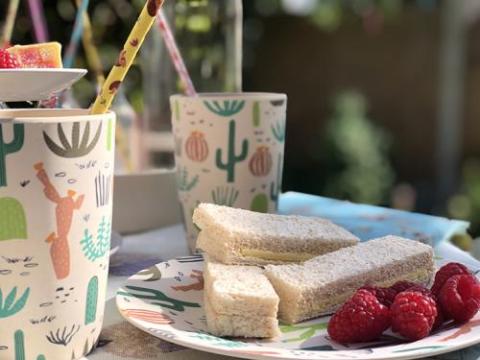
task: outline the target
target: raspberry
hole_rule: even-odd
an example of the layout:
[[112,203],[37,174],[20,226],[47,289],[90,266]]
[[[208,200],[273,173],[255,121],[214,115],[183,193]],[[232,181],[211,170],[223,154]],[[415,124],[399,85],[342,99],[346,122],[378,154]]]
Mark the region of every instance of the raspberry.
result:
[[470,274],[469,270],[462,264],[453,262],[452,262],[445,265],[438,270],[435,276],[434,284],[431,289],[432,293],[438,296],[439,292],[446,281],[451,277],[455,275],[462,274]]
[[443,324],[445,321],[446,320],[440,305],[439,304],[438,300],[436,303],[437,309],[437,316],[432,327],[432,331],[439,329]]
[[470,274],[463,274],[450,277],[444,284],[439,293],[439,301],[445,316],[449,318],[453,318],[456,322],[465,322],[472,318],[478,311],[480,307],[480,284],[476,278],[476,277]]
[[394,289],[381,287],[378,287],[367,285],[360,288],[368,291],[375,295],[379,302],[384,305],[388,307],[390,307],[394,300],[397,293]]
[[327,330],[332,340],[342,343],[365,342],[377,339],[390,325],[390,311],[385,305],[381,304],[373,294],[367,290],[359,289],[333,316],[329,322]]
[[419,285],[413,282],[407,281],[401,281],[397,282],[393,285],[389,287],[397,292],[395,293],[399,293],[404,291],[410,288],[415,286],[419,286]]
[[437,307],[433,298],[420,292],[414,291],[404,291],[397,295],[394,302],[391,307],[392,326],[392,330],[397,333],[410,340],[418,340],[429,335],[430,332],[437,316]]
[[16,58],[4,49],[0,49],[0,68],[19,68],[20,66]]

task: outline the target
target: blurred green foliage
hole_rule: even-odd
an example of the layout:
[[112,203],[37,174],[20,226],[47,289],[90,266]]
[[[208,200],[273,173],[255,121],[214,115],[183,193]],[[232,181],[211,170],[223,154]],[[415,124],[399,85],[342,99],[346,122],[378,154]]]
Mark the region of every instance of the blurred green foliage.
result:
[[389,198],[394,179],[394,173],[388,157],[390,145],[389,136],[381,129],[370,121],[367,116],[367,106],[365,98],[359,93],[354,91],[346,91],[338,95],[334,104],[334,113],[328,122],[324,137],[323,148],[317,150],[323,161],[326,178],[324,191],[325,195],[357,202],[376,204],[384,204]]

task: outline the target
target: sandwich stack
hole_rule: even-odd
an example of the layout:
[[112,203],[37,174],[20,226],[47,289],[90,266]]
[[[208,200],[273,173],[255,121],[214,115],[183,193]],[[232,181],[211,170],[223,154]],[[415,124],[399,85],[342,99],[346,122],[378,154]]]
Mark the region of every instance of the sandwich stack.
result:
[[387,286],[403,279],[423,284],[430,282],[434,272],[433,251],[431,247],[418,242],[394,236],[388,236],[359,244],[359,239],[348,231],[325,219],[309,217],[266,214],[211,204],[200,204],[194,212],[193,221],[201,229],[196,246],[205,253],[205,274],[204,303],[208,331],[214,335],[224,336],[268,338],[278,335],[278,319],[287,324],[295,323],[333,312],[360,287],[366,285]]

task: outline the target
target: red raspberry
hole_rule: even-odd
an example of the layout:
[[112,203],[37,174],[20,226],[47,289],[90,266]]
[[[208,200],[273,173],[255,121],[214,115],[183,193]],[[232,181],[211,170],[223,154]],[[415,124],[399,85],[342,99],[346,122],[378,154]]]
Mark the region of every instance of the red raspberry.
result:
[[464,274],[470,274],[469,270],[462,264],[453,262],[452,262],[445,265],[438,270],[435,276],[434,284],[431,289],[432,293],[438,296],[442,287],[447,280],[451,277],[455,275]]
[[367,285],[360,288],[368,291],[375,295],[379,302],[384,305],[388,307],[390,307],[394,300],[397,293],[394,289],[381,287],[378,287]]
[[431,297],[420,292],[412,291],[404,291],[397,295],[394,302],[391,307],[392,326],[392,330],[397,333],[410,340],[418,340],[429,335],[430,332],[437,316],[437,307],[435,301]]
[[360,290],[356,292],[351,299],[346,302],[332,317],[329,322],[327,330],[332,340],[342,343],[365,342],[377,339],[390,325],[390,311],[385,305],[381,304],[373,294],[367,290]]
[[7,51],[4,49],[0,49],[0,68],[19,68],[20,66],[16,57],[12,55]]
[[472,318],[477,313],[480,308],[480,284],[475,276],[470,274],[463,274],[461,275],[455,275],[449,278],[444,284],[439,293],[439,301],[445,316],[449,318],[453,318],[456,322],[465,322]]
[[418,284],[413,282],[407,281],[401,281],[397,282],[391,286],[389,287],[394,290],[398,293],[405,291],[410,288],[415,286],[419,286]]
[[440,305],[438,301],[436,301],[437,311],[437,316],[432,327],[432,331],[434,331],[440,328],[446,320]]

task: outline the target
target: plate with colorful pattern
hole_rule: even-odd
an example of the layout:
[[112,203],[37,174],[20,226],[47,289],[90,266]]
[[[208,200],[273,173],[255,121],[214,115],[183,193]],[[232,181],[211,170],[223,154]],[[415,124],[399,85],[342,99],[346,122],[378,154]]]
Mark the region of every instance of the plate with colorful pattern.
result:
[[[326,329],[329,320],[328,316],[293,325],[280,325],[281,336],[268,340],[228,338],[221,338],[208,334],[203,307],[203,258],[199,255],[193,256],[181,257],[167,261],[141,271],[127,280],[125,284],[117,291],[117,306],[123,317],[136,327],[161,339],[190,348],[213,353],[247,359],[343,359],[408,359],[421,358],[449,352],[480,343],[480,315],[462,325],[446,324],[439,330],[424,339],[414,342],[407,342],[396,335],[387,331],[379,341],[345,346],[330,341]],[[437,261],[439,267],[448,261]]]

